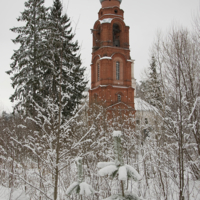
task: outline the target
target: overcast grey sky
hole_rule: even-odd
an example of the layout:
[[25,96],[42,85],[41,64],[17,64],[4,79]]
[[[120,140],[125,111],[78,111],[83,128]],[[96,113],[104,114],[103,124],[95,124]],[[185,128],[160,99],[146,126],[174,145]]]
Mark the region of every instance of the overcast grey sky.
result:
[[[192,19],[195,14],[200,11],[200,0],[122,0],[121,8],[124,10],[125,14],[124,16],[126,25],[130,26],[130,40],[131,56],[135,61],[135,76],[138,81],[143,77],[140,77],[142,69],[148,66],[149,50],[158,30],[165,32],[175,23],[190,28],[192,27]],[[0,18],[0,25],[1,29],[0,34],[0,113],[3,110],[12,111],[12,105],[10,102],[9,98],[13,92],[10,79],[8,75],[4,72],[10,69],[11,57],[13,53],[13,50],[18,47],[12,43],[11,39],[14,39],[17,35],[13,34],[9,29],[20,25],[16,19],[24,9],[24,4],[25,0],[8,0],[4,1],[1,1]],[[90,70],[92,43],[92,37],[90,29],[92,29],[95,22],[98,18],[97,14],[101,6],[99,0],[61,0],[63,3],[64,11],[71,19],[73,28],[76,32],[76,38],[81,46],[81,50],[83,65],[87,67],[89,72]],[[46,0],[46,5],[51,6],[54,0]],[[91,78],[89,74],[87,78]]]

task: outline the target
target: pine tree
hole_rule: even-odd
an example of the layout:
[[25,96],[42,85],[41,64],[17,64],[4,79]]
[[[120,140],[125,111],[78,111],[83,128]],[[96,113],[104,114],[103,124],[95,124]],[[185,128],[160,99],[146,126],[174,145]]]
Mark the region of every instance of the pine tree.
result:
[[14,108],[14,111],[21,111],[22,114],[29,115],[34,115],[34,109],[32,104],[32,100],[37,101],[41,106],[42,102],[42,96],[40,92],[40,86],[41,72],[46,64],[45,53],[45,45],[43,39],[45,35],[45,25],[47,10],[44,6],[44,0],[28,0],[25,4],[25,9],[17,20],[21,22],[25,22],[24,26],[12,28],[11,31],[19,35],[12,41],[16,44],[20,45],[19,49],[15,50],[12,56],[13,63],[11,65],[11,69],[7,73],[11,75],[12,85],[15,90],[14,94],[10,98],[12,102],[17,102]]

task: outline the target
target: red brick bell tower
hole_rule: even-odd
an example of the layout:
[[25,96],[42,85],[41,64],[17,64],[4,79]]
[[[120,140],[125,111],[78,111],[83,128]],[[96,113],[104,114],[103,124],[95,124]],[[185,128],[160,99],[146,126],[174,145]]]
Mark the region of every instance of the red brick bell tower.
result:
[[134,106],[134,89],[132,86],[134,80],[133,69],[133,61],[130,57],[129,40],[129,27],[125,25],[124,18],[124,11],[120,7],[122,0],[100,0],[102,7],[98,14],[98,20],[96,21],[92,30],[93,36],[93,50],[92,54],[91,75],[91,88],[89,91],[89,98],[90,104],[94,102],[99,103],[103,103],[107,107],[115,109],[117,108],[135,111]]

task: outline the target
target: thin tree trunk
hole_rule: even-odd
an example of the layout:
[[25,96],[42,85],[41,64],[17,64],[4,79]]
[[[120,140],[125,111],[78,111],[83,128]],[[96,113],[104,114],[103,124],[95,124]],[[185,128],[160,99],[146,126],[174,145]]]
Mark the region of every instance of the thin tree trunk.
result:
[[125,196],[124,193],[124,184],[122,180],[121,179],[121,184],[122,196],[124,197]]
[[55,181],[54,196],[54,200],[57,200],[58,190],[58,186],[59,170],[58,166],[59,162],[60,150],[60,140],[61,124],[61,95],[62,91],[61,84],[62,68],[62,53],[61,55],[60,65],[59,82],[60,86],[59,87],[59,117],[58,115],[59,119],[58,124],[57,141],[56,156],[56,162],[55,177]]

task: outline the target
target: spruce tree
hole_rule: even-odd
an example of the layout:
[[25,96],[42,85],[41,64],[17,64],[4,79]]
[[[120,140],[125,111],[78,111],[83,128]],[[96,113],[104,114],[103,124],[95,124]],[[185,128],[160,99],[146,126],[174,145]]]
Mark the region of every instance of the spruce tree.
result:
[[66,194],[69,196],[74,192],[80,195],[80,199],[82,200],[84,196],[88,196],[95,193],[95,191],[92,187],[92,186],[88,184],[84,181],[83,168],[83,161],[82,163],[83,159],[81,157],[77,157],[76,160],[78,175],[78,180],[79,181],[75,182],[68,187],[66,191]]
[[[30,0],[25,4],[26,8],[19,20],[26,22],[26,26],[12,29],[12,30],[19,34],[14,42],[19,43],[20,47],[13,55],[14,61],[8,74],[12,74],[12,79],[15,92],[11,98],[12,101],[17,100],[18,102],[14,110],[21,110],[33,123],[37,125],[37,131],[33,130],[32,140],[34,145],[35,137],[38,137],[38,141],[39,149],[43,149],[47,154],[42,154],[33,150],[38,158],[38,165],[41,166],[48,160],[48,152],[53,152],[50,157],[52,162],[50,166],[52,170],[53,185],[53,199],[56,200],[59,198],[59,189],[61,186],[59,179],[60,174],[63,168],[64,157],[63,156],[69,147],[66,147],[66,140],[68,137],[68,126],[67,121],[73,113],[74,110],[80,102],[83,96],[82,92],[85,90],[86,82],[84,79],[84,74],[85,68],[81,68],[81,59],[80,59],[78,42],[74,42],[74,35],[71,27],[70,20],[67,16],[62,14],[62,5],[60,0],[54,0],[52,8],[48,11],[43,5],[44,1],[40,0]],[[47,142],[43,146],[45,138]],[[46,192],[39,190],[44,194]]]
[[43,40],[45,35],[45,23],[47,14],[47,10],[44,6],[44,0],[28,0],[25,4],[25,9],[17,20],[26,24],[20,27],[15,27],[10,30],[19,35],[12,41],[16,44],[20,44],[19,49],[15,50],[11,58],[13,61],[11,65],[11,70],[7,71],[8,74],[11,75],[12,85],[15,90],[13,95],[10,98],[12,102],[17,102],[14,108],[15,111],[21,111],[22,114],[29,115],[34,115],[34,108],[31,102],[35,101],[42,106],[42,96],[40,91],[41,85],[40,81],[41,77],[41,71],[43,71],[43,66],[46,65],[45,52],[45,45]]
[[159,74],[157,71],[156,64],[156,60],[154,56],[152,56],[150,64],[148,78],[146,81],[142,81],[140,86],[142,91],[144,95],[144,99],[149,103],[154,106],[160,109],[162,106],[162,99],[161,84]]
[[[119,194],[113,195],[103,200],[142,200],[142,198],[138,197],[137,194],[127,193],[124,192],[125,181],[132,179],[135,181],[137,181],[141,180],[141,177],[135,169],[131,166],[127,164],[124,164],[124,162],[122,156],[122,149],[121,138],[122,134],[121,131],[114,131],[113,134],[114,144],[114,148],[115,162],[99,162],[97,166],[99,170],[98,173],[101,176],[105,176],[109,175],[112,178],[118,177],[118,179],[120,182],[121,190],[121,194]],[[127,183],[127,189],[129,186],[128,181]]]
[[35,104],[45,109],[48,107],[48,101],[50,97],[56,105],[58,105],[61,100],[63,106],[62,113],[63,117],[70,117],[82,98],[87,83],[84,79],[84,74],[85,68],[81,67],[81,59],[80,59],[78,42],[74,40],[74,35],[71,27],[70,20],[67,16],[62,14],[62,5],[60,0],[55,0],[51,9],[50,12],[44,6],[44,0],[29,0],[25,4],[25,9],[18,21],[26,22],[25,26],[13,28],[12,31],[19,34],[13,42],[21,45],[19,49],[15,51],[12,57],[13,62],[11,65],[11,69],[7,73],[11,75],[12,85],[15,89],[14,94],[10,98],[12,102],[18,102],[13,110],[21,111],[21,114],[32,117],[36,115]]
[[162,96],[161,89],[161,84],[159,80],[159,74],[157,73],[156,64],[156,60],[154,56],[152,56],[152,60],[150,64],[150,74],[149,72],[150,78],[150,88],[151,96],[150,103],[156,107],[161,107]]
[[74,35],[72,31],[70,20],[66,14],[62,15],[62,5],[60,0],[55,0],[52,7],[51,12],[48,18],[48,28],[46,38],[48,48],[47,53],[49,62],[51,65],[45,70],[44,77],[44,88],[45,96],[49,96],[53,99],[55,103],[59,103],[59,91],[62,90],[62,99],[61,99],[63,107],[62,112],[63,117],[67,117],[71,116],[73,111],[80,102],[83,97],[83,92],[85,89],[87,83],[84,79],[84,74],[85,68],[81,67],[81,58],[80,60],[78,41],[74,42]]
[[36,105],[38,113],[37,118],[39,122],[42,117],[41,124],[48,119],[50,128],[48,131],[52,136],[53,140],[54,157],[55,165],[53,168],[54,174],[54,200],[58,200],[58,193],[60,186],[59,177],[62,167],[62,161],[61,155],[67,148],[64,141],[67,137],[67,119],[69,119],[75,109],[80,102],[83,96],[83,92],[87,83],[84,79],[84,70],[86,69],[81,67],[81,60],[78,51],[79,49],[78,42],[74,42],[74,34],[72,34],[72,30],[70,20],[67,16],[62,14],[62,5],[60,0],[54,0],[51,10],[48,16],[46,33],[45,37],[46,49],[46,59],[49,64],[43,72],[43,79],[42,79],[44,107],[42,108]]

